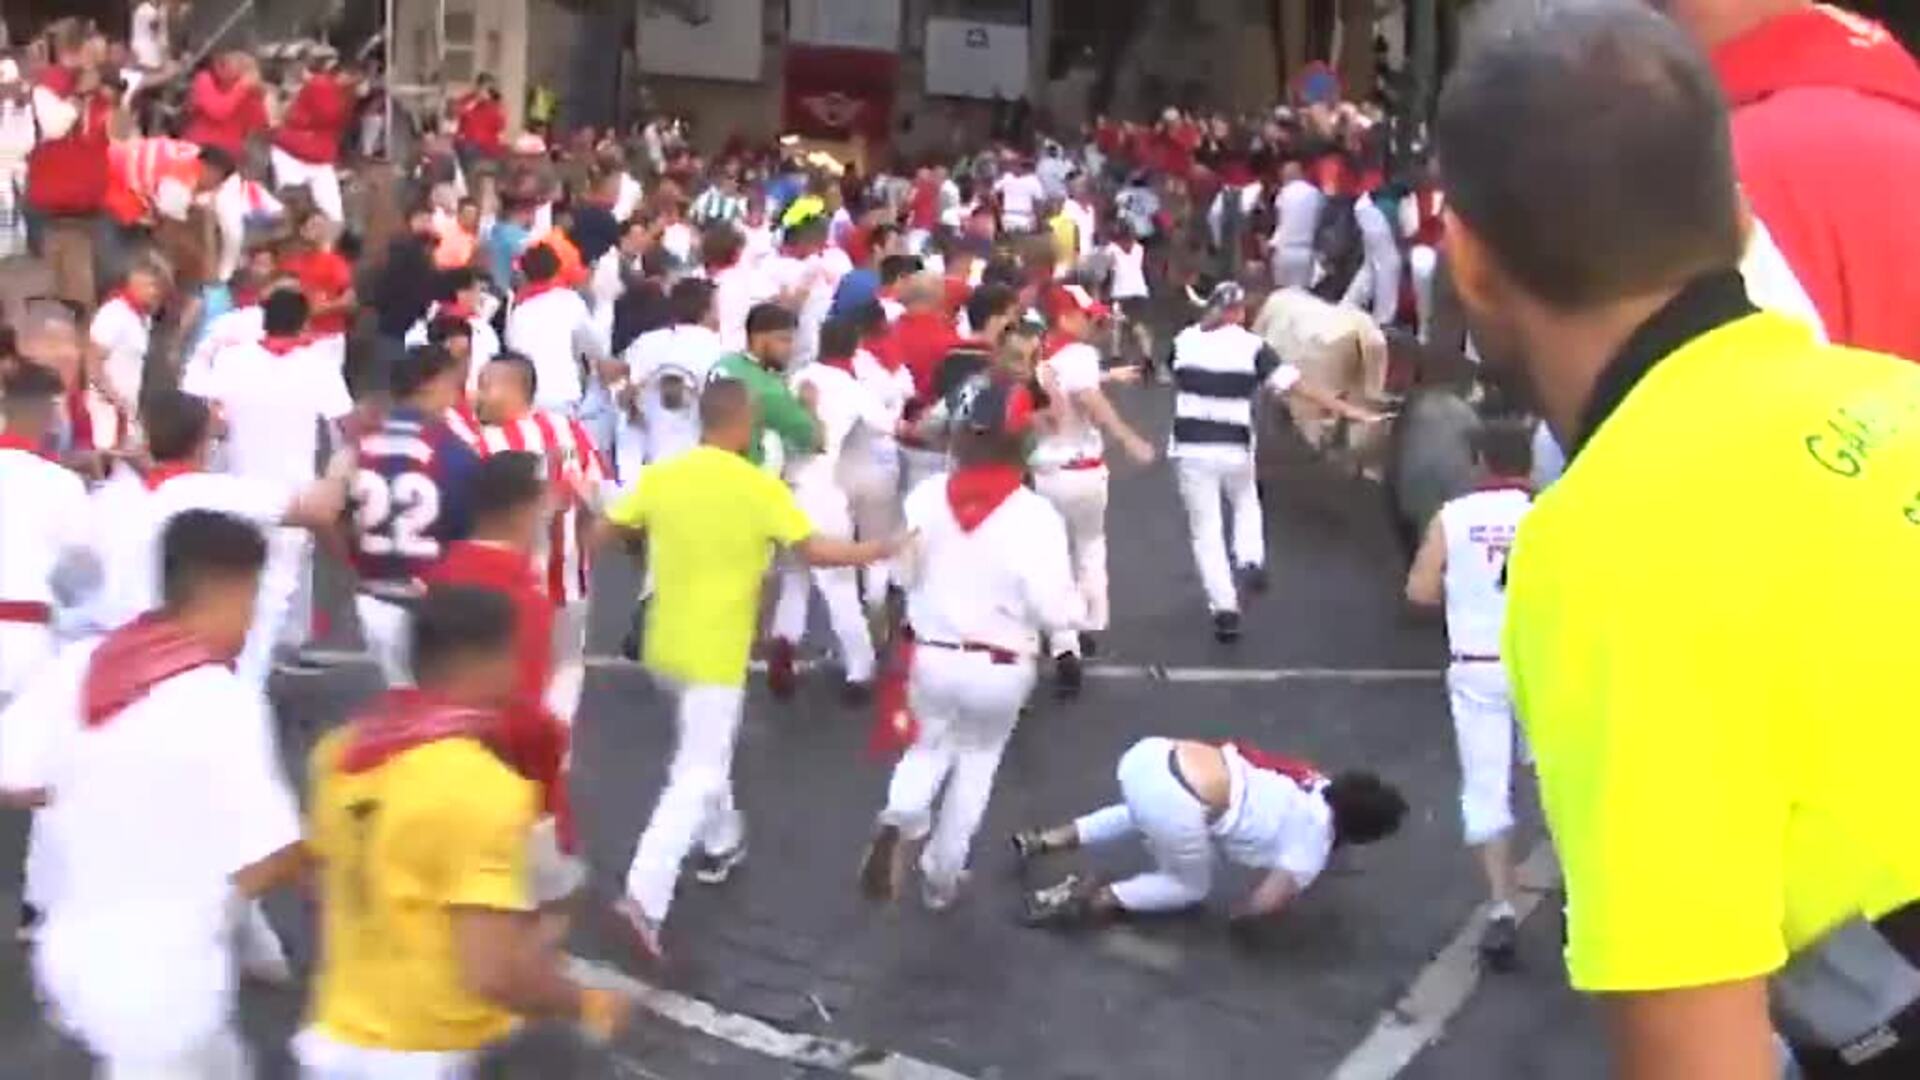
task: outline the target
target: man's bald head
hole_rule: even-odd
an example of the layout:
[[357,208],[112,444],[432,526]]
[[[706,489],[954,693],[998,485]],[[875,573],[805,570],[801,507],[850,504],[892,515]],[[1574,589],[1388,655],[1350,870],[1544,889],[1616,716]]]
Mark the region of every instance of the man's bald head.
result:
[[733,379],[717,378],[708,382],[700,396],[699,407],[703,441],[709,445],[736,453],[745,453],[751,441],[756,404],[746,383]]
[[944,284],[938,276],[927,272],[912,275],[903,281],[898,292],[900,303],[910,310],[933,310],[943,305],[945,296]]
[[1495,0],[1475,24],[1467,47],[1441,95],[1437,124],[1440,163],[1450,211],[1511,282],[1551,307],[1579,309],[1675,289],[1704,271],[1737,265],[1743,248],[1743,229],[1725,105],[1704,58],[1679,28],[1636,0]]

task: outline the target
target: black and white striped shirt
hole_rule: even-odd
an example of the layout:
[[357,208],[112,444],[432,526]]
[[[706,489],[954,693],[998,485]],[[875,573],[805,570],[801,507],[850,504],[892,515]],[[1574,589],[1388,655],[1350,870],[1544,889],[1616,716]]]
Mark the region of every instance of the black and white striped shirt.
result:
[[1302,375],[1295,365],[1283,363],[1269,344],[1237,323],[1208,329],[1198,325],[1185,329],[1174,341],[1172,366],[1177,394],[1169,457],[1237,462],[1249,458],[1254,442],[1254,402],[1263,386],[1281,394],[1297,383]]

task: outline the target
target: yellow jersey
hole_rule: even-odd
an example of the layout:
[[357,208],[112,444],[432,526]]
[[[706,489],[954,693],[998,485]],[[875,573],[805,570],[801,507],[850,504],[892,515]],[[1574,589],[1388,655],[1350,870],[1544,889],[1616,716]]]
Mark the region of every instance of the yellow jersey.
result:
[[[1644,376],[1610,372],[1600,383],[1619,404],[1596,418],[1562,478],[1542,495],[1520,530],[1508,569],[1509,602],[1505,649],[1517,707],[1536,753],[1546,813],[1568,879],[1570,972],[1575,986],[1592,992],[1673,989],[1760,977],[1849,917],[1876,918],[1920,896],[1920,806],[1911,798],[1920,737],[1912,705],[1913,620],[1920,594],[1920,367],[1889,357],[1822,345],[1802,323],[1730,302],[1721,282],[1718,314],[1668,309],[1638,339]],[[1651,347],[1661,328],[1677,339],[1663,357]]]
[[701,446],[643,471],[638,482],[609,508],[607,516],[615,525],[646,531],[656,590],[647,607],[643,663],[652,671],[685,684],[736,687],[744,684],[763,585],[776,546],[794,545],[813,533],[813,526],[782,479],[756,467],[744,457],[710,446]]
[[321,865],[322,949],[309,1020],[331,1039],[353,1046],[400,1051],[466,1051],[496,1043],[515,1029],[515,1016],[465,990],[452,935],[452,908],[530,911],[526,847],[539,805],[537,789],[474,739],[446,739],[413,748],[370,770],[349,775],[336,767],[345,740],[337,731],[317,745],[310,762],[308,846]]

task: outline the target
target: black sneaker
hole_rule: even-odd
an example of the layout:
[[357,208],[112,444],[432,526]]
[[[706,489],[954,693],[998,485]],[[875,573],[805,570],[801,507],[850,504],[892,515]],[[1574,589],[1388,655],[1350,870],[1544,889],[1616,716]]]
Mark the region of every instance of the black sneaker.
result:
[[1493,971],[1505,973],[1515,970],[1518,965],[1518,942],[1517,921],[1513,916],[1508,915],[1489,920],[1479,946],[1479,950],[1488,968]]
[[696,861],[694,876],[699,883],[715,886],[724,884],[744,861],[747,853],[746,845],[743,841],[728,852],[718,854],[700,853]]
[[1063,653],[1055,657],[1056,697],[1060,700],[1073,700],[1080,696],[1084,682],[1084,672],[1081,656],[1071,653]]
[[1269,576],[1264,566],[1251,566],[1243,566],[1239,571],[1240,585],[1243,590],[1255,594],[1263,594],[1267,592],[1270,586]]
[[1099,650],[1099,643],[1096,635],[1091,632],[1081,632],[1079,635],[1080,653],[1083,658],[1090,659],[1097,657]]
[[1213,614],[1213,631],[1215,640],[1223,644],[1231,644],[1237,642],[1241,635],[1241,620],[1238,612],[1224,611]]

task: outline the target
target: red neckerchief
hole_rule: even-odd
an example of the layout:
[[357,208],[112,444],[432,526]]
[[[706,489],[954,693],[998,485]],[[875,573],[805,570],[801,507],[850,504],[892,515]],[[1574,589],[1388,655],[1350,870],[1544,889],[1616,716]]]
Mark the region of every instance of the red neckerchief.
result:
[[1043,342],[1043,359],[1049,360],[1068,348],[1082,343],[1080,339],[1056,329],[1049,331]]
[[865,340],[863,346],[879,363],[887,372],[892,373],[901,370],[904,363],[898,349],[894,347],[887,331],[883,331]]
[[1533,494],[1533,486],[1529,478],[1489,476],[1478,481],[1475,486],[1475,492],[1483,492],[1512,490]]
[[1813,86],[1845,87],[1920,108],[1920,67],[1884,27],[1868,18],[1823,5],[1774,17],[1714,50],[1711,59],[1728,100],[1735,106],[1749,104],[1782,90]]
[[304,335],[288,337],[274,336],[269,335],[263,338],[260,343],[262,348],[270,354],[276,356],[284,356],[311,343]]
[[32,454],[50,462],[57,460],[53,455],[47,452],[43,445],[31,441],[16,434],[8,432],[0,432],[0,449],[10,449]]
[[144,319],[150,319],[153,313],[150,308],[139,300],[132,291],[124,288],[114,292],[110,298],[119,300],[137,315]]
[[351,721],[346,742],[338,760],[339,771],[351,774],[367,772],[412,749],[450,738],[476,738],[486,741],[497,735],[501,715],[495,711],[455,704],[418,688],[391,689],[366,707]]
[[142,480],[147,490],[153,491],[169,480],[181,476],[198,473],[202,471],[198,464],[175,462],[173,463],[157,463],[143,474]]
[[546,281],[527,284],[515,293],[514,301],[516,305],[525,303],[540,296],[564,288],[559,279],[551,279]]
[[471,307],[456,300],[440,304],[437,309],[436,316],[456,318],[464,321],[471,320],[476,314]]
[[236,289],[231,291],[231,300],[233,309],[238,310],[256,306],[260,303],[262,295],[261,291],[257,289]]
[[721,274],[736,267],[739,263],[739,257],[724,263],[709,262],[705,264],[706,273],[710,280],[715,279]]
[[947,498],[950,509],[964,532],[972,532],[982,524],[1010,497],[1023,486],[1024,470],[1018,466],[1009,464],[985,464],[964,467],[956,470],[947,481]]
[[1280,774],[1304,789],[1326,782],[1326,776],[1312,765],[1302,760],[1266,751],[1247,743],[1239,741],[1230,741],[1220,745],[1233,748],[1243,760],[1255,768]]
[[231,664],[233,656],[223,654],[157,612],[150,612],[108,635],[89,660],[82,684],[81,701],[84,727],[99,728],[116,715],[143,699],[155,686],[171,678],[202,667]]

